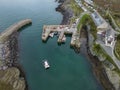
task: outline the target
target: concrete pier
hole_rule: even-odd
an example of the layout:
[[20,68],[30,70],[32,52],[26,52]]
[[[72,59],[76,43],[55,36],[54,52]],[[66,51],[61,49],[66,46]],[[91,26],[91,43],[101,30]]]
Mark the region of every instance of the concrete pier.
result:
[[71,41],[70,45],[71,43],[71,47],[72,46],[80,47],[80,33],[77,32],[77,28],[72,25],[45,25],[43,26],[42,39],[44,41],[46,41],[51,33],[56,33],[57,31],[58,35],[58,43],[62,43],[66,41],[66,39],[65,35],[70,34],[72,35]]
[[53,32],[57,32],[60,33],[59,37],[59,41],[58,39],[59,42],[61,38],[62,40],[65,30],[66,32],[65,28],[69,28],[71,26],[67,25],[45,25],[43,26],[42,39],[44,41],[46,41],[49,36],[49,34]]
[[32,21],[31,19],[24,19],[26,20],[19,21],[19,22],[14,24],[5,30],[1,33],[0,34],[0,41],[3,41],[7,39],[8,37],[9,36],[13,33],[17,31],[24,26],[33,22]]

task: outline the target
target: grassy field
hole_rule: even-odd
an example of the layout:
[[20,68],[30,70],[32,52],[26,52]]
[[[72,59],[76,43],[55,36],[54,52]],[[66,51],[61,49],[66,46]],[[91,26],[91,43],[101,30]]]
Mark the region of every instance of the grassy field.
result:
[[[103,8],[101,9],[104,10],[102,9],[107,10],[109,9],[112,13],[112,15],[115,20],[117,25],[120,27],[120,0],[94,0],[95,4]],[[99,10],[99,9],[98,8],[98,10]]]
[[93,50],[96,54],[96,56],[102,56],[102,57],[106,59],[104,60],[106,60],[113,64],[115,67],[114,71],[118,73],[119,77],[120,75],[120,71],[116,65],[113,60],[105,51],[99,44],[94,43],[93,46]]
[[105,8],[103,9],[108,9],[108,8],[112,11],[116,12],[120,12],[120,0],[94,0],[95,4],[100,5],[98,6]]
[[87,21],[89,21],[89,18],[90,16],[86,14],[82,16],[78,24],[77,28],[78,32],[82,27],[82,26],[86,25]]
[[69,7],[73,10],[75,16],[80,16],[80,15],[83,11],[80,7],[75,1],[76,0],[71,0],[70,5],[69,3]]
[[120,61],[120,33],[117,37],[117,41],[115,47],[115,54]]
[[107,14],[106,16],[105,14],[105,19],[108,20],[109,24],[111,25],[114,30],[115,28],[115,26],[113,22],[112,24],[112,20],[109,14]]
[[85,26],[86,24],[90,25],[90,31],[94,38],[95,41],[97,38],[97,29],[91,17],[89,16],[91,15],[86,14],[84,15],[83,16],[79,22],[78,26],[77,27],[78,30],[80,30],[81,26]]
[[115,20],[117,25],[120,27],[120,13],[112,13],[112,15],[114,19]]
[[93,50],[96,54],[97,56],[101,56],[105,58],[105,60],[107,60],[112,63],[112,64],[116,66],[112,59],[106,52],[99,44],[95,44],[94,42],[93,46]]
[[7,82],[1,82],[0,80],[0,90],[13,90],[13,89],[12,85],[5,83]]

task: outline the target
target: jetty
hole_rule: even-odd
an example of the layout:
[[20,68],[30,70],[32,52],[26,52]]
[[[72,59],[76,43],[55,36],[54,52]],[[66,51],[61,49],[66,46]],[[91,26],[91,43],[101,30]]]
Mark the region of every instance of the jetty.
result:
[[42,36],[42,40],[45,41],[48,39],[51,34],[51,33],[55,33],[53,34],[54,36],[56,32],[58,37],[58,38],[57,42],[60,43],[62,43],[66,41],[66,35],[72,35],[71,41],[70,45],[73,46],[75,46],[79,48],[80,46],[80,33],[78,36],[77,28],[73,25],[44,25],[43,28]]
[[18,51],[17,53],[18,46],[17,41],[18,34],[17,33],[22,27],[32,23],[32,20],[30,19],[24,19],[26,20],[22,20],[17,23],[14,24],[2,32],[0,34],[0,70],[4,70],[8,68],[9,67],[10,67],[15,63],[13,62],[17,60]]
[[7,39],[8,37],[9,36],[13,33],[18,31],[18,30],[24,26],[32,23],[32,20],[30,19],[24,19],[26,20],[22,20],[16,23],[9,27],[1,33],[0,34],[0,41],[3,41]]

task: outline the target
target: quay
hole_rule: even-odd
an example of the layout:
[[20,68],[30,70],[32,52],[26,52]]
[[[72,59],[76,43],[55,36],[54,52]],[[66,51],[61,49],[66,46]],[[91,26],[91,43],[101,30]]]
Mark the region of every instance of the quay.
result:
[[51,33],[54,33],[54,36],[56,32],[57,33],[58,39],[57,43],[58,41],[58,43],[62,43],[66,41],[66,35],[72,35],[71,41],[70,45],[73,46],[75,46],[79,48],[80,46],[80,34],[77,33],[77,28],[73,25],[44,25],[43,28],[42,36],[42,40],[45,41],[47,40]]

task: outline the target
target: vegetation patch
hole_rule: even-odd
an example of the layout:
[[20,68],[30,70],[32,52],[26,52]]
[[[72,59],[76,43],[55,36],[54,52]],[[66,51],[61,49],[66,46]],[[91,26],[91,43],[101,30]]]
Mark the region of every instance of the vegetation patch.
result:
[[76,0],[71,0],[70,4],[69,5],[70,7],[73,11],[75,16],[80,16],[80,15],[83,11],[80,7],[75,1]]
[[12,85],[5,83],[0,81],[0,90],[13,90],[13,89]]
[[111,25],[114,30],[115,28],[115,26],[112,20],[112,18],[110,14],[107,14],[105,17],[105,19],[107,19],[109,24]]
[[86,24],[90,25],[90,31],[94,38],[95,41],[97,38],[97,31],[96,26],[93,21],[91,17],[89,16],[91,15],[86,14],[84,15],[83,16],[79,22],[78,26],[77,27],[78,30],[80,30],[81,26],[85,26]]
[[95,52],[96,56],[101,56],[105,58],[105,60],[107,60],[115,66],[116,66],[116,65],[112,59],[106,52],[100,45],[101,44],[98,44],[94,43],[93,46],[93,51]]
[[118,67],[116,65],[113,60],[106,52],[100,45],[101,44],[98,44],[94,43],[93,46],[93,51],[95,52],[96,56],[102,56],[102,57],[106,59],[104,60],[107,60],[115,66],[115,67],[114,71],[118,73],[120,77],[120,71]]
[[74,17],[70,18],[70,24],[72,24],[77,21],[75,20],[79,17]]
[[115,47],[115,53],[116,57],[120,60],[120,33],[117,37],[117,41]]
[[83,15],[79,21],[78,25],[77,26],[77,31],[79,32],[81,29],[83,25],[84,27],[89,19],[89,15],[85,14],[86,15]]
[[120,0],[94,0],[95,3],[99,6],[105,8],[103,9],[108,9],[108,8],[113,12],[119,12],[120,10]]
[[89,23],[91,27],[90,26],[90,31],[94,38],[94,42],[97,38],[97,28],[95,24],[92,19],[93,18],[89,18]]
[[120,28],[120,13],[113,13],[113,17],[116,22],[116,23]]

